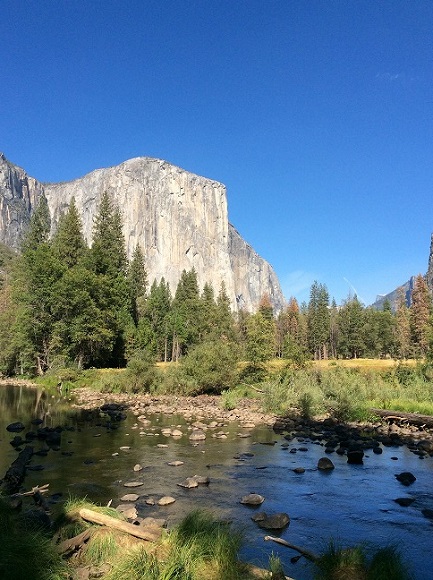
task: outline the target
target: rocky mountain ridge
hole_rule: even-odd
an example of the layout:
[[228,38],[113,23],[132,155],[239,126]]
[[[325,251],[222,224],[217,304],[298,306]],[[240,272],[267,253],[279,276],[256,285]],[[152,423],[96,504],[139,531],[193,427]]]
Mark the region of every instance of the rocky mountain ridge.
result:
[[252,311],[256,309],[263,294],[268,293],[276,313],[284,306],[284,299],[278,279],[271,266],[245,241],[228,221],[226,187],[220,183],[188,172],[163,160],[145,157],[131,159],[117,166],[95,170],[81,178],[68,182],[43,184],[7,160],[4,155],[0,153],[0,241],[11,248],[17,249],[39,199],[44,195],[47,200],[54,232],[61,214],[68,208],[73,196],[82,218],[83,232],[87,242],[91,241],[93,222],[103,192],[108,192],[121,210],[123,218],[123,228],[128,256],[131,256],[137,244],[143,249],[149,281],[165,277],[174,293],[182,270],[191,270],[194,266],[201,288],[206,281],[211,283],[217,293],[223,281],[234,309],[242,307]]
[[[377,309],[381,310],[386,300],[388,301],[393,309],[396,309],[398,300],[399,292],[402,288],[406,298],[406,303],[409,308],[412,302],[412,293],[414,286],[415,276],[411,276],[409,280],[394,290],[387,294],[378,296],[372,306]],[[425,277],[426,282],[431,294],[433,295],[433,233],[431,237],[428,265],[427,271]]]

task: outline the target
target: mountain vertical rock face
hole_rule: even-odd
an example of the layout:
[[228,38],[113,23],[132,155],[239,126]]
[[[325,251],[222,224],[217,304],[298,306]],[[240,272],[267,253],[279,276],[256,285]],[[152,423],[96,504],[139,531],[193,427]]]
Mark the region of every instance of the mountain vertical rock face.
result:
[[0,241],[9,247],[15,249],[19,248],[20,243],[23,232],[29,224],[31,214],[41,195],[43,195],[43,186],[33,178],[28,176],[24,170],[8,162],[4,155],[0,152]]
[[200,286],[209,281],[217,293],[223,281],[234,308],[241,307],[255,311],[263,294],[268,293],[276,312],[284,306],[284,300],[278,280],[271,266],[254,251],[228,222],[226,190],[221,183],[187,172],[162,160],[144,157],[132,159],[114,167],[96,170],[81,178],[68,182],[53,184],[42,184],[27,175],[25,171],[8,162],[4,156],[0,156],[0,241],[18,250],[20,240],[40,197],[45,195],[50,210],[53,232],[56,228],[60,215],[66,211],[73,197],[82,218],[84,235],[90,244],[93,224],[103,192],[108,192],[121,209],[128,256],[131,256],[137,244],[143,249],[149,281],[164,277],[174,293],[182,270],[196,269]]

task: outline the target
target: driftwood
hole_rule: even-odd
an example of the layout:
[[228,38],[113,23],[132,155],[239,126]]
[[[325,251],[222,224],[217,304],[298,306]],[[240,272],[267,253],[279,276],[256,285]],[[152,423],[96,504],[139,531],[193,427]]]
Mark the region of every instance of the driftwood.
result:
[[383,418],[386,420],[402,421],[406,421],[412,424],[422,427],[433,427],[433,418],[432,416],[416,414],[417,413],[408,413],[392,410],[386,410],[374,408],[369,409],[373,414]]
[[45,484],[42,486],[35,486],[29,492],[16,493],[10,496],[12,498],[18,498],[32,496],[34,500],[35,504],[43,508],[47,512],[51,511],[48,504],[43,496],[43,494],[49,491],[49,484]]
[[310,561],[315,562],[319,559],[319,556],[314,553],[310,551],[292,544],[280,538],[271,536],[265,536],[264,539],[266,541],[272,541],[279,544],[292,549],[296,551]]
[[116,530],[127,533],[135,537],[152,542],[158,541],[161,535],[161,529],[156,526],[146,526],[146,528],[132,524],[126,522],[85,508],[79,509],[79,514],[81,518],[89,522],[103,525]]
[[20,452],[18,456],[8,469],[3,479],[2,484],[3,492],[7,495],[11,495],[19,492],[20,487],[24,480],[26,473],[26,467],[33,454],[33,448],[28,446]]
[[71,553],[81,548],[90,538],[92,533],[91,529],[88,529],[83,532],[72,538],[64,541],[57,545],[56,548],[57,552],[61,554],[66,556]]

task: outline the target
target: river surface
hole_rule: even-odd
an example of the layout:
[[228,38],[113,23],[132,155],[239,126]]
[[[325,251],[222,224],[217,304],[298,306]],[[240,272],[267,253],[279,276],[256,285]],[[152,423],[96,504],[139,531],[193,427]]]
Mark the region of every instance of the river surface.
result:
[[[250,520],[257,511],[288,513],[292,522],[279,536],[294,544],[316,552],[325,550],[331,538],[345,546],[365,541],[379,547],[392,543],[398,547],[417,580],[431,580],[433,576],[433,522],[422,515],[422,508],[433,508],[433,458],[420,459],[405,447],[384,447],[382,456],[367,452],[362,465],[348,465],[345,456],[329,455],[336,467],[331,473],[323,473],[316,469],[318,459],[324,456],[323,445],[309,441],[295,439],[289,442],[264,425],[247,431],[233,422],[209,431],[205,442],[193,445],[188,438],[188,427],[181,416],[150,415],[151,424],[143,428],[131,413],[114,430],[105,428],[106,419],[71,410],[66,401],[37,390],[17,386],[0,388],[0,478],[18,454],[9,443],[15,434],[6,432],[6,426],[15,421],[22,421],[27,428],[21,435],[36,428],[29,423],[33,418],[43,419],[43,426],[66,426],[58,450],[49,449],[47,456],[32,456],[31,465],[37,470],[29,470],[24,485],[26,489],[48,483],[53,500],[62,501],[70,496],[83,497],[102,505],[113,499],[114,508],[120,503],[120,497],[128,492],[141,494],[137,506],[140,516],[164,517],[170,528],[192,509],[209,508],[219,518],[228,519],[244,530],[245,541],[240,556],[246,561],[265,567],[272,552],[282,559],[286,574],[298,580],[312,580],[312,571],[303,559],[293,565],[290,560],[297,552],[263,540],[267,533]],[[196,474],[210,477],[210,484],[193,489],[180,488],[177,484]],[[262,494],[266,500],[259,509],[239,504],[242,497],[251,492]],[[147,506],[145,499],[158,499],[166,494],[177,499],[175,503],[167,507]],[[413,485],[405,487],[394,478],[396,473],[411,471],[417,478]],[[161,433],[161,427],[178,426],[185,434],[176,440]],[[392,500],[401,497],[416,498],[410,507],[402,507]],[[136,489],[125,488],[124,483],[138,480],[144,484]],[[46,443],[36,440],[32,443],[35,451],[46,447]],[[227,439],[212,438],[214,431],[225,431]],[[168,461],[183,460],[183,465],[176,467],[168,466]],[[134,474],[133,467],[138,463],[143,466],[143,471]],[[295,467],[305,467],[305,474],[294,474]],[[251,435],[241,438],[239,433]]]

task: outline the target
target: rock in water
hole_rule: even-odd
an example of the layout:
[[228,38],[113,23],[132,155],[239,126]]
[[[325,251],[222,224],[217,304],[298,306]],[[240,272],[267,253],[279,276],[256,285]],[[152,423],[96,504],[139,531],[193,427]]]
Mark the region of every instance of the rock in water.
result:
[[264,502],[265,498],[262,496],[258,494],[251,494],[244,496],[240,501],[241,505],[242,504],[255,506],[260,505]]
[[266,516],[265,518],[257,521],[258,525],[262,528],[271,530],[276,529],[282,529],[286,527],[290,524],[290,517],[285,513],[277,513],[275,514]]
[[170,496],[165,496],[161,498],[157,502],[159,506],[165,506],[170,505],[176,501],[175,498],[174,498]]
[[322,471],[329,471],[334,469],[335,467],[332,461],[327,457],[323,457],[319,459],[317,468]]
[[406,486],[408,486],[412,484],[416,481],[416,477],[410,472],[403,472],[395,476],[397,480],[401,483]]
[[52,231],[56,230],[60,216],[65,212],[73,197],[83,222],[83,233],[88,243],[91,239],[93,223],[102,194],[106,191],[122,210],[124,235],[127,242],[127,251],[129,258],[138,244],[143,251],[149,280],[165,278],[173,291],[177,286],[182,270],[190,271],[194,266],[201,288],[207,282],[217,289],[224,283],[233,308],[257,309],[261,296],[268,294],[276,313],[284,307],[284,299],[279,282],[271,266],[246,243],[228,220],[226,189],[221,183],[190,173],[163,160],[146,157],[131,159],[115,167],[98,169],[79,179],[55,184],[43,184],[31,177],[22,169],[12,164],[0,152],[0,241],[17,250],[34,209],[43,195],[47,200],[51,217]]

